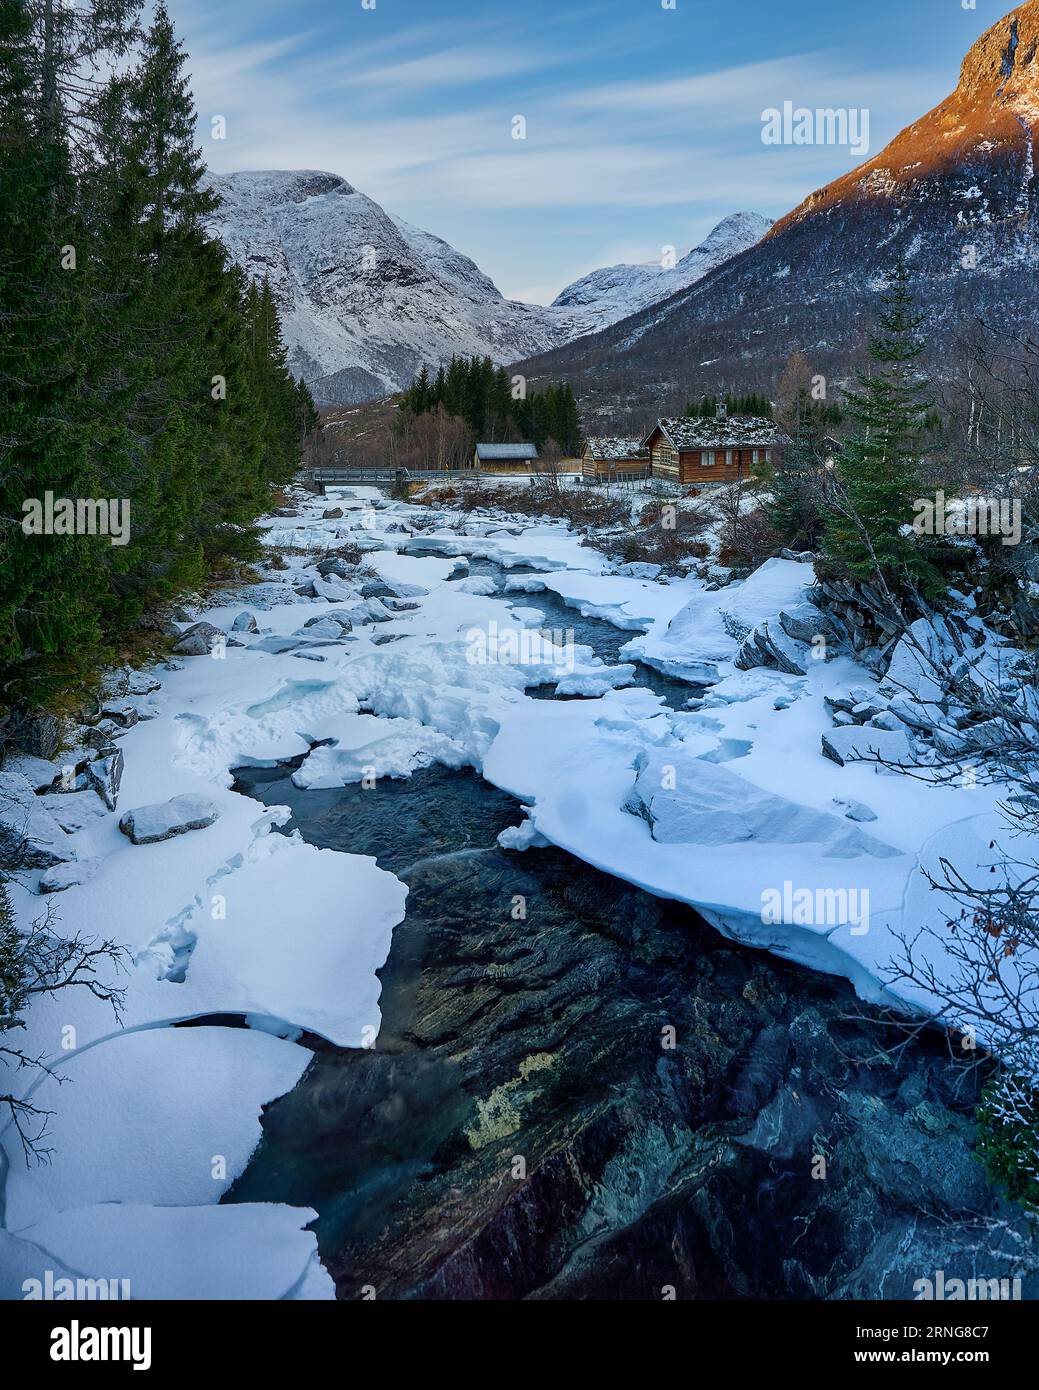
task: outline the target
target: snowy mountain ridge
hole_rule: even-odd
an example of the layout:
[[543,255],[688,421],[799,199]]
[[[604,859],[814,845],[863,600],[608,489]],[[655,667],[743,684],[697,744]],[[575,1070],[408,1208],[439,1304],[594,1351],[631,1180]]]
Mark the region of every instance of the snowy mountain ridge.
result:
[[488,276],[469,258],[440,238],[390,214],[339,176],[319,170],[251,171],[211,176],[210,182],[223,201],[209,224],[250,278],[268,276],[282,312],[291,369],[306,378],[319,398],[348,405],[387,395],[408,385],[423,364],[433,369],[453,354],[486,355],[503,365],[549,350],[607,326],[684,288],[759,240],[772,224],[755,213],[734,213],[668,270],[658,263],[613,266],[593,273],[565,288],[550,307],[506,300]]
[[1029,0],[988,29],[965,55],[957,88],[944,100],[899,133],[879,153],[805,198],[745,254],[728,260],[688,288],[612,327],[593,343],[574,342],[520,366],[533,379],[570,380],[586,415],[602,430],[623,424],[651,398],[659,415],[678,410],[691,396],[736,381],[745,389],[772,390],[793,348],[806,354],[814,372],[839,385],[852,379],[889,270],[899,256],[904,258],[922,326],[927,366],[940,375],[968,325],[981,321],[1008,335],[1034,336],[1039,322],[1039,184],[1036,174],[1039,133],[1039,0]]
[[752,212],[737,212],[723,219],[701,244],[672,259],[662,256],[660,260],[636,264],[622,263],[594,271],[569,285],[554,300],[551,308],[568,327],[567,340],[597,332],[694,284],[714,269],[759,242],[773,225],[771,220]]

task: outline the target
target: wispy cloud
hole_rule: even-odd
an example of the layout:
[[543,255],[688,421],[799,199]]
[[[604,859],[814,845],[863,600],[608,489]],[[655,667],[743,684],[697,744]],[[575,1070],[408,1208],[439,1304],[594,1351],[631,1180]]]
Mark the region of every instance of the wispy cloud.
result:
[[[356,5],[267,3],[246,7],[220,0],[171,0],[174,16],[189,48],[204,154],[214,169],[321,167],[340,174],[382,204],[458,244],[513,293],[522,285],[546,287],[553,266],[561,284],[599,263],[611,247],[645,238],[639,260],[655,256],[663,244],[688,245],[728,212],[748,207],[776,217],[854,162],[848,151],[823,147],[765,147],[761,140],[761,112],[788,99],[801,105],[870,107],[874,149],[946,93],[953,75],[920,63],[891,70],[873,53],[871,62],[854,48],[761,54],[742,44],[737,61],[713,62],[710,49],[696,46],[686,60],[669,45],[666,22],[635,21],[633,10],[617,28],[600,9],[569,10],[531,0],[519,13],[506,6],[489,13],[473,0],[437,0],[436,19],[404,0],[380,0],[375,23]],[[207,138],[215,113],[227,118],[227,140]],[[512,139],[512,117],[526,117],[526,140]]]

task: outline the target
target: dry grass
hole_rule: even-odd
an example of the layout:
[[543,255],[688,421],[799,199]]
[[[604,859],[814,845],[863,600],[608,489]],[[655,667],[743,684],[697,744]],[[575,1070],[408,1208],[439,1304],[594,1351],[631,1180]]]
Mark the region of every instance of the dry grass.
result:
[[591,487],[565,485],[550,477],[535,477],[532,485],[506,488],[473,480],[462,485],[431,485],[410,499],[414,504],[432,506],[454,506],[465,513],[477,510],[499,511],[514,515],[565,519],[579,531],[615,526],[628,519],[629,509],[627,501]]

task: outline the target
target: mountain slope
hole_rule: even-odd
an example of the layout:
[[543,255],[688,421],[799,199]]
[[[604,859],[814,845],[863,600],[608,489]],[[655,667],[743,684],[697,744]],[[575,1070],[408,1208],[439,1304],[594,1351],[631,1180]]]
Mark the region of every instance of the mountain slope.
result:
[[434,236],[392,217],[337,175],[314,171],[269,171],[212,176],[211,183],[224,201],[210,224],[234,258],[252,277],[268,274],[282,310],[291,368],[311,382],[318,397],[347,404],[385,395],[409,383],[422,364],[433,365],[455,353],[486,354],[503,363],[561,341],[542,308],[507,301],[473,262]]
[[673,267],[667,268],[660,262],[615,265],[594,271],[568,286],[557,296],[550,307],[554,319],[563,327],[567,341],[598,331],[691,285],[728,260],[758,242],[773,224],[767,219],[753,212],[738,212],[727,217],[715,227],[703,243],[684,254]]
[[509,363],[601,328],[689,284],[760,238],[770,225],[754,213],[737,213],[720,224],[700,247],[694,248],[669,272],[658,266],[612,266],[566,288],[550,308],[506,300],[478,266],[443,240],[392,215],[336,175],[317,171],[262,171],[210,177],[223,202],[210,223],[235,260],[253,277],[269,276],[280,306],[292,370],[307,379],[319,399],[349,405],[384,396],[408,385],[423,364],[433,369],[453,354],[490,356],[496,363]]
[[595,336],[535,359],[524,368],[533,377],[548,375],[571,379],[591,418],[617,419],[637,410],[663,414],[700,390],[721,386],[769,388],[792,350],[803,350],[815,370],[839,380],[854,363],[875,310],[884,272],[900,251],[907,258],[933,360],[939,363],[958,330],[979,316],[1008,327],[1039,324],[1036,223],[1037,200],[1035,143],[1039,128],[1039,0],[1030,0],[988,30],[967,54],[956,91],[859,168],[810,196],[754,246],[677,295]]

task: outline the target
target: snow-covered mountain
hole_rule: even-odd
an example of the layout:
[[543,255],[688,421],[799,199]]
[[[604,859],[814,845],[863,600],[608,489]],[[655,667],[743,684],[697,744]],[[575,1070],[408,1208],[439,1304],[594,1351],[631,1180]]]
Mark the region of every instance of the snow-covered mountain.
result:
[[390,214],[337,175],[318,171],[250,171],[210,177],[223,202],[210,223],[233,257],[253,278],[268,275],[280,305],[292,371],[304,376],[321,399],[350,405],[382,396],[407,386],[423,363],[433,369],[453,354],[481,354],[506,364],[555,348],[670,296],[759,239],[770,225],[754,213],[738,213],[723,222],[669,271],[658,264],[610,267],[569,285],[549,308],[507,300],[474,262],[441,239]]
[[650,306],[594,336],[550,352],[522,367],[531,378],[569,379],[596,427],[627,424],[631,410],[666,414],[700,392],[726,385],[741,389],[771,389],[792,350],[803,352],[815,370],[836,384],[849,377],[875,315],[886,272],[900,253],[905,259],[920,312],[929,368],[940,375],[962,332],[979,318],[1005,334],[1039,332],[1039,180],[1036,175],[1039,138],[1039,0],[1029,0],[990,28],[968,51],[954,92],[862,165],[816,192],[781,220],[758,243],[659,305]]
[[509,362],[559,343],[542,308],[507,301],[473,262],[439,239],[387,214],[381,207],[335,174],[313,171],[252,171],[212,177],[211,182],[223,201],[211,224],[234,258],[252,277],[268,275],[281,307],[292,369],[315,385],[318,396],[347,404],[383,396],[408,384],[422,364],[433,365],[454,353],[488,353],[495,361]]
[[756,213],[738,211],[721,221],[701,244],[675,258],[637,264],[619,264],[594,271],[569,285],[558,295],[551,306],[555,319],[563,328],[567,341],[595,332],[689,287],[711,271],[755,244],[768,232],[773,222]]

